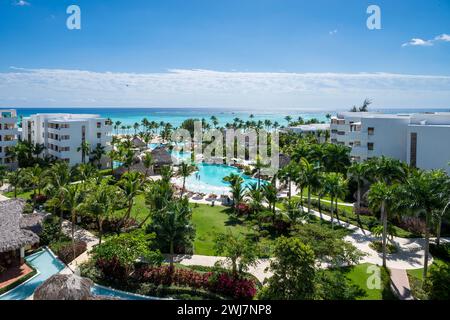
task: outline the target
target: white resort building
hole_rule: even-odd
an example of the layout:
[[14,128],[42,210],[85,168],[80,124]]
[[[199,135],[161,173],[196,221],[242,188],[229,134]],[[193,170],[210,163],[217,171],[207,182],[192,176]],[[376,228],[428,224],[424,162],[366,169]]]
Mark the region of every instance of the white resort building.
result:
[[424,169],[443,169],[450,173],[448,163],[450,159],[450,113],[426,113],[404,114],[387,114],[368,112],[342,112],[331,118],[331,142],[351,147],[351,156],[354,161],[361,161],[382,155],[404,161],[412,166]]
[[[35,144],[43,144],[46,148],[43,154],[47,156],[51,156],[66,161],[72,166],[89,161],[89,155],[84,155],[83,152],[78,150],[84,141],[88,143],[92,152],[98,145],[104,147],[105,152],[109,151],[111,147],[112,131],[112,124],[107,118],[102,118],[98,115],[86,114],[36,114],[29,117],[23,118],[22,131],[22,139],[29,141]],[[109,162],[103,159],[102,164],[103,168],[109,166]]]
[[15,168],[16,164],[14,157],[10,156],[8,152],[10,148],[14,147],[17,143],[18,138],[17,115],[15,110],[10,109],[8,110],[0,110],[0,165],[5,166],[11,168]]

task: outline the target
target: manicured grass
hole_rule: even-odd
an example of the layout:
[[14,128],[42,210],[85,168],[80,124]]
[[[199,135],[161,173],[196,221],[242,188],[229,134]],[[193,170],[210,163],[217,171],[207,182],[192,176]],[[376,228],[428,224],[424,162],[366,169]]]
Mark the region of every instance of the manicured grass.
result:
[[[17,192],[17,198],[25,199],[26,200],[31,199],[33,192],[34,191],[21,192],[19,189]],[[3,195],[9,198],[14,198],[14,192],[12,191],[13,192],[8,192]]]
[[228,212],[229,208],[219,206],[211,207],[210,205],[198,204],[192,204],[193,212],[193,220],[196,230],[196,236],[194,242],[194,253],[201,255],[214,255],[214,240],[217,233],[226,232],[228,228],[233,232],[244,234],[251,233],[251,230],[246,226],[245,226],[241,220],[231,218]]
[[347,272],[346,275],[351,281],[362,289],[366,292],[366,296],[358,299],[360,300],[383,300],[383,288],[377,289],[369,289],[367,286],[367,279],[374,273],[368,273],[368,268],[373,265],[366,263],[365,264],[361,264],[349,267],[346,267],[343,269]]

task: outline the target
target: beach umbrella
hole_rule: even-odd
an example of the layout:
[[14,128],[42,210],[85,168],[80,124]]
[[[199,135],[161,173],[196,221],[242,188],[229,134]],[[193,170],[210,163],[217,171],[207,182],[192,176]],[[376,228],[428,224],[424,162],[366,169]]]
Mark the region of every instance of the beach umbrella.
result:
[[94,283],[90,279],[81,277],[74,274],[55,274],[38,287],[34,294],[34,300],[90,300],[94,297],[91,292],[91,288]]

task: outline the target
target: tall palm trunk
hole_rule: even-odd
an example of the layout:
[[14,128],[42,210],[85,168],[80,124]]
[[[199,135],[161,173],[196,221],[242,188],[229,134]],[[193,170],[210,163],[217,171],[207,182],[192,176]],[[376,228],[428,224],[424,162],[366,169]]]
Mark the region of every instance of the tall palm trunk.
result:
[[290,177],[288,180],[288,199],[291,200],[292,192],[292,185]]
[[440,245],[441,233],[442,222],[442,218],[439,216],[436,229],[436,245],[438,246]]
[[361,186],[359,181],[358,180],[357,189],[357,211],[356,213],[357,217],[357,221],[359,226],[364,233],[364,230],[361,221],[360,217],[361,203]]
[[98,220],[99,236],[99,244],[103,243],[102,242],[103,228],[103,223],[102,219],[100,219]]
[[74,259],[76,258],[75,241],[74,235],[75,231],[75,224],[76,216],[75,212],[72,212],[72,216],[71,231],[72,242],[73,258]]
[[312,212],[311,211],[311,186],[308,186],[308,213]]
[[323,220],[322,212],[321,207],[321,196],[319,192],[318,197],[318,208],[320,216],[320,219]]
[[174,241],[172,240],[171,239],[169,247],[170,261],[170,269],[173,270],[174,266]]
[[383,225],[382,242],[382,259],[383,267],[386,267],[387,247],[387,213],[385,210],[385,203],[386,202],[382,201],[381,206],[381,216]]
[[429,250],[430,234],[429,229],[430,231],[430,214],[426,214],[425,238],[424,259],[423,277],[423,281],[425,281],[427,277],[428,266],[429,256]]
[[333,230],[334,228],[334,210],[333,201],[333,197],[330,198],[331,200],[330,212],[331,216],[331,224]]
[[336,196],[334,206],[335,206],[336,218],[339,224],[341,223],[338,210],[338,199]]

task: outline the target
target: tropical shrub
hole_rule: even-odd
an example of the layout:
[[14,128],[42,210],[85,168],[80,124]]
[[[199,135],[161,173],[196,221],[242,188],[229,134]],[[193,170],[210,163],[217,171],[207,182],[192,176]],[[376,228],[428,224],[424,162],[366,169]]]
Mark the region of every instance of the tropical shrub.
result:
[[241,277],[237,277],[229,273],[224,273],[214,274],[210,277],[209,290],[216,293],[236,299],[241,300],[251,300],[255,296],[257,292],[255,282],[252,280]]
[[443,263],[438,263],[433,265],[430,269],[429,276],[427,280],[427,284],[429,293],[428,295],[431,300],[450,300],[450,265]]
[[55,216],[52,216],[46,219],[45,219],[42,225],[42,231],[39,237],[40,239],[40,244],[44,246],[49,244],[52,243],[58,242],[60,241],[62,236],[60,230],[59,222],[59,218]]
[[430,244],[430,252],[433,256],[438,258],[447,262],[450,262],[450,243],[447,243],[439,245],[434,244]]
[[[87,246],[86,242],[82,241],[76,241],[74,245],[74,247],[71,241],[62,241],[64,242],[51,243],[50,247],[55,254],[65,263],[68,264],[81,254],[86,251],[87,247]],[[75,250],[75,257],[74,254],[74,248]]]

